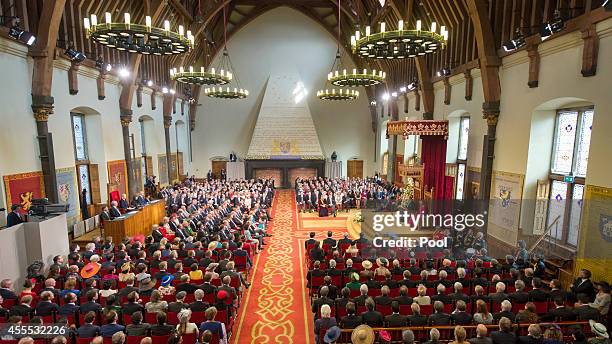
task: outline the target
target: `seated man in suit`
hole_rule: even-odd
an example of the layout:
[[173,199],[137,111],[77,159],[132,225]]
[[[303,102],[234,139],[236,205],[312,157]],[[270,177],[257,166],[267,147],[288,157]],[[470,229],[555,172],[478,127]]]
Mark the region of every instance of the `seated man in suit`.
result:
[[26,295],[22,297],[21,298],[21,303],[15,305],[11,307],[10,312],[9,311],[10,316],[20,316],[22,317],[27,316],[29,317],[33,315],[34,311],[34,310],[31,306],[32,301],[33,299],[32,295]]
[[412,315],[408,316],[408,318],[410,326],[427,326],[427,316],[423,315],[420,314],[420,307],[418,303],[414,302],[411,306]]
[[79,306],[76,304],[77,300],[77,297],[75,293],[69,292],[64,297],[64,305],[60,306],[58,311],[58,315],[63,316],[68,316],[73,315],[79,310]]
[[457,325],[470,325],[472,322],[473,317],[471,313],[466,312],[466,304],[463,300],[458,300],[456,303],[456,307],[455,311],[452,312],[451,317],[452,322]]
[[451,317],[448,314],[444,313],[444,304],[440,301],[435,301],[434,304],[434,312],[431,316],[430,314],[428,321],[430,326],[445,326],[450,325],[450,321]]
[[575,305],[574,310],[575,315],[576,313],[577,320],[583,321],[588,320],[593,320],[598,321],[600,316],[599,311],[595,308],[591,307],[589,304],[589,297],[586,293],[578,294],[578,301]]
[[400,314],[400,307],[399,302],[395,301],[394,300],[391,304],[392,310],[393,313],[391,315],[387,315],[384,320],[387,327],[403,327],[408,326],[408,317]]
[[446,294],[446,288],[444,284],[439,283],[436,288],[437,294],[432,296],[431,298],[431,302],[440,301],[445,304],[451,304],[453,301],[452,297]]
[[118,205],[121,210],[126,211],[129,207],[129,202],[126,194],[122,194]]
[[508,296],[511,302],[513,303],[520,304],[524,304],[528,302],[529,300],[529,295],[528,293],[524,291],[525,287],[525,283],[521,280],[518,280],[514,282],[515,288],[516,291]]
[[22,215],[19,213],[19,209],[21,209],[21,205],[20,205],[15,204],[11,206],[11,211],[7,216],[7,228],[24,222]]
[[551,299],[554,300],[558,298],[562,298],[564,300],[568,299],[567,298],[567,292],[561,288],[561,283],[558,279],[554,279],[550,281],[549,286],[550,290],[549,294]]
[[548,311],[548,313],[540,317],[541,322],[548,321],[552,322],[557,321],[572,321],[576,319],[576,313],[571,309],[566,307],[563,298],[558,298],[554,300],[555,308]]
[[495,331],[491,333],[491,338],[494,344],[511,344],[516,343],[516,336],[513,330],[513,326],[511,321],[507,317],[502,317],[499,322],[499,331]]
[[542,343],[542,333],[540,325],[536,324],[531,324],[528,328],[528,335],[526,336],[519,336],[518,341],[518,343],[523,344],[537,344]]
[[41,316],[47,316],[52,315],[53,312],[57,312],[59,310],[59,306],[52,301],[54,297],[53,293],[50,291],[43,291],[40,296],[40,300],[36,307],[36,315]]
[[17,296],[14,291],[13,286],[13,281],[9,279],[5,279],[0,282],[0,296],[4,299],[13,299],[13,300],[17,299]]
[[356,305],[352,302],[347,302],[346,307],[347,315],[341,318],[340,323],[340,327],[344,329],[352,329],[362,324],[362,319],[360,315],[356,315]]
[[384,319],[381,313],[375,310],[375,301],[371,298],[367,298],[365,304],[367,310],[361,315],[362,323],[367,325],[371,327],[382,327],[383,325]]
[[96,319],[96,312],[91,312],[86,313],[84,317],[84,323],[77,330],[77,334],[79,338],[93,338],[100,334],[100,327],[93,324]]
[[474,338],[469,339],[469,343],[472,344],[492,344],[492,342],[491,338],[487,337],[487,329],[485,325],[483,324],[479,324],[476,328],[476,335],[478,335]]
[[535,276],[532,280],[532,285],[533,289],[528,292],[529,297],[531,302],[545,302],[549,299],[549,295],[546,291],[542,289],[542,282],[540,278]]
[[501,311],[493,315],[494,323],[498,323],[501,318],[505,317],[509,319],[513,322],[515,321],[515,315],[512,311],[512,305],[510,301],[506,300],[503,300],[501,304]]
[[80,309],[81,314],[86,314],[90,312],[96,312],[101,311],[102,307],[98,302],[97,304],[98,296],[98,292],[95,290],[89,290],[86,294],[87,301],[81,304]]
[[138,207],[144,207],[148,202],[143,191],[142,191],[135,197],[134,202],[134,204]]
[[121,212],[118,207],[118,203],[116,201],[112,201],[111,203],[111,207],[109,212],[111,220],[112,219],[114,219],[118,217],[122,216]]
[[508,300],[508,296],[505,292],[506,287],[504,283],[502,282],[497,282],[495,286],[496,292],[491,294],[489,294],[489,297],[493,303],[500,303],[504,300]]

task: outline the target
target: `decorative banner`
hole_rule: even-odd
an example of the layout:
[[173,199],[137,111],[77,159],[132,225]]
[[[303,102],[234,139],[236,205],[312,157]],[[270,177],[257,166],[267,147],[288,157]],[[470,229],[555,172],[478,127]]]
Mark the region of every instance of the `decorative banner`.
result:
[[131,165],[129,171],[132,175],[133,176],[133,180],[136,186],[134,188],[136,192],[139,192],[144,190],[143,179],[142,174],[143,162],[143,158],[141,157],[137,157],[139,158],[131,159]]
[[69,205],[68,211],[66,215],[69,228],[73,226],[76,222],[80,221],[80,208],[78,184],[77,183],[75,170],[74,166],[69,168],[56,169],[56,177],[58,192],[59,203]]
[[387,124],[387,137],[394,135],[402,135],[406,139],[409,135],[432,136],[441,136],[448,137],[448,120],[405,120],[403,121],[389,121]]
[[[521,203],[524,175],[495,171],[494,170],[492,179],[491,198],[489,212],[489,221],[497,226],[510,231],[518,232]],[[499,239],[506,239],[506,238],[495,235]],[[513,241],[505,241],[508,242],[515,242]]]
[[7,208],[14,204],[18,204],[22,206],[21,213],[25,214],[29,209],[33,199],[45,198],[43,173],[40,171],[35,172],[31,172],[4,176],[4,181],[7,200]]
[[109,182],[110,186],[109,193],[114,190],[119,191],[120,195],[128,193],[127,170],[127,165],[125,160],[117,160],[115,161],[110,161],[107,163]]
[[158,169],[159,177],[158,175],[160,186],[164,186],[169,184],[168,177],[168,169],[166,156],[165,154],[162,154],[158,155]]

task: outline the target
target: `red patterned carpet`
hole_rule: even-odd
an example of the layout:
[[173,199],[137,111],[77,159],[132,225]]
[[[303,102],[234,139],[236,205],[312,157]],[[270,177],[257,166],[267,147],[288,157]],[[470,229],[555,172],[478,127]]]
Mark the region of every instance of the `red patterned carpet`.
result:
[[274,219],[269,227],[269,233],[274,235],[267,239],[264,251],[256,258],[252,272],[252,287],[245,293],[234,330],[232,343],[296,343],[305,344],[312,343],[313,334],[312,315],[305,287],[304,252],[303,244],[308,232],[298,230],[298,216],[296,211],[294,190],[278,190],[272,205],[272,215]]

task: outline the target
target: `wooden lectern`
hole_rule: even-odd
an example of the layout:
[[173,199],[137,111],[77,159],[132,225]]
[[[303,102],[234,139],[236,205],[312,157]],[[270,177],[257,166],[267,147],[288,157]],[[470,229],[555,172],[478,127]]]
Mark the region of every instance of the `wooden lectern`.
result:
[[141,209],[132,211],[125,214],[121,217],[104,223],[104,235],[112,237],[115,244],[119,243],[126,237],[132,237],[138,235],[149,235],[154,224],[159,224],[165,215],[165,200],[158,200],[152,202]]

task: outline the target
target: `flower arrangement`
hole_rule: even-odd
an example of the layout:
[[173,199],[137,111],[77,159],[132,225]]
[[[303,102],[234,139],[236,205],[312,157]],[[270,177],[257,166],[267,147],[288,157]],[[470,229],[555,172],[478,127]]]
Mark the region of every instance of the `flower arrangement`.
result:
[[361,212],[359,212],[355,214],[353,218],[353,222],[358,223],[363,223],[365,221],[363,216]]

